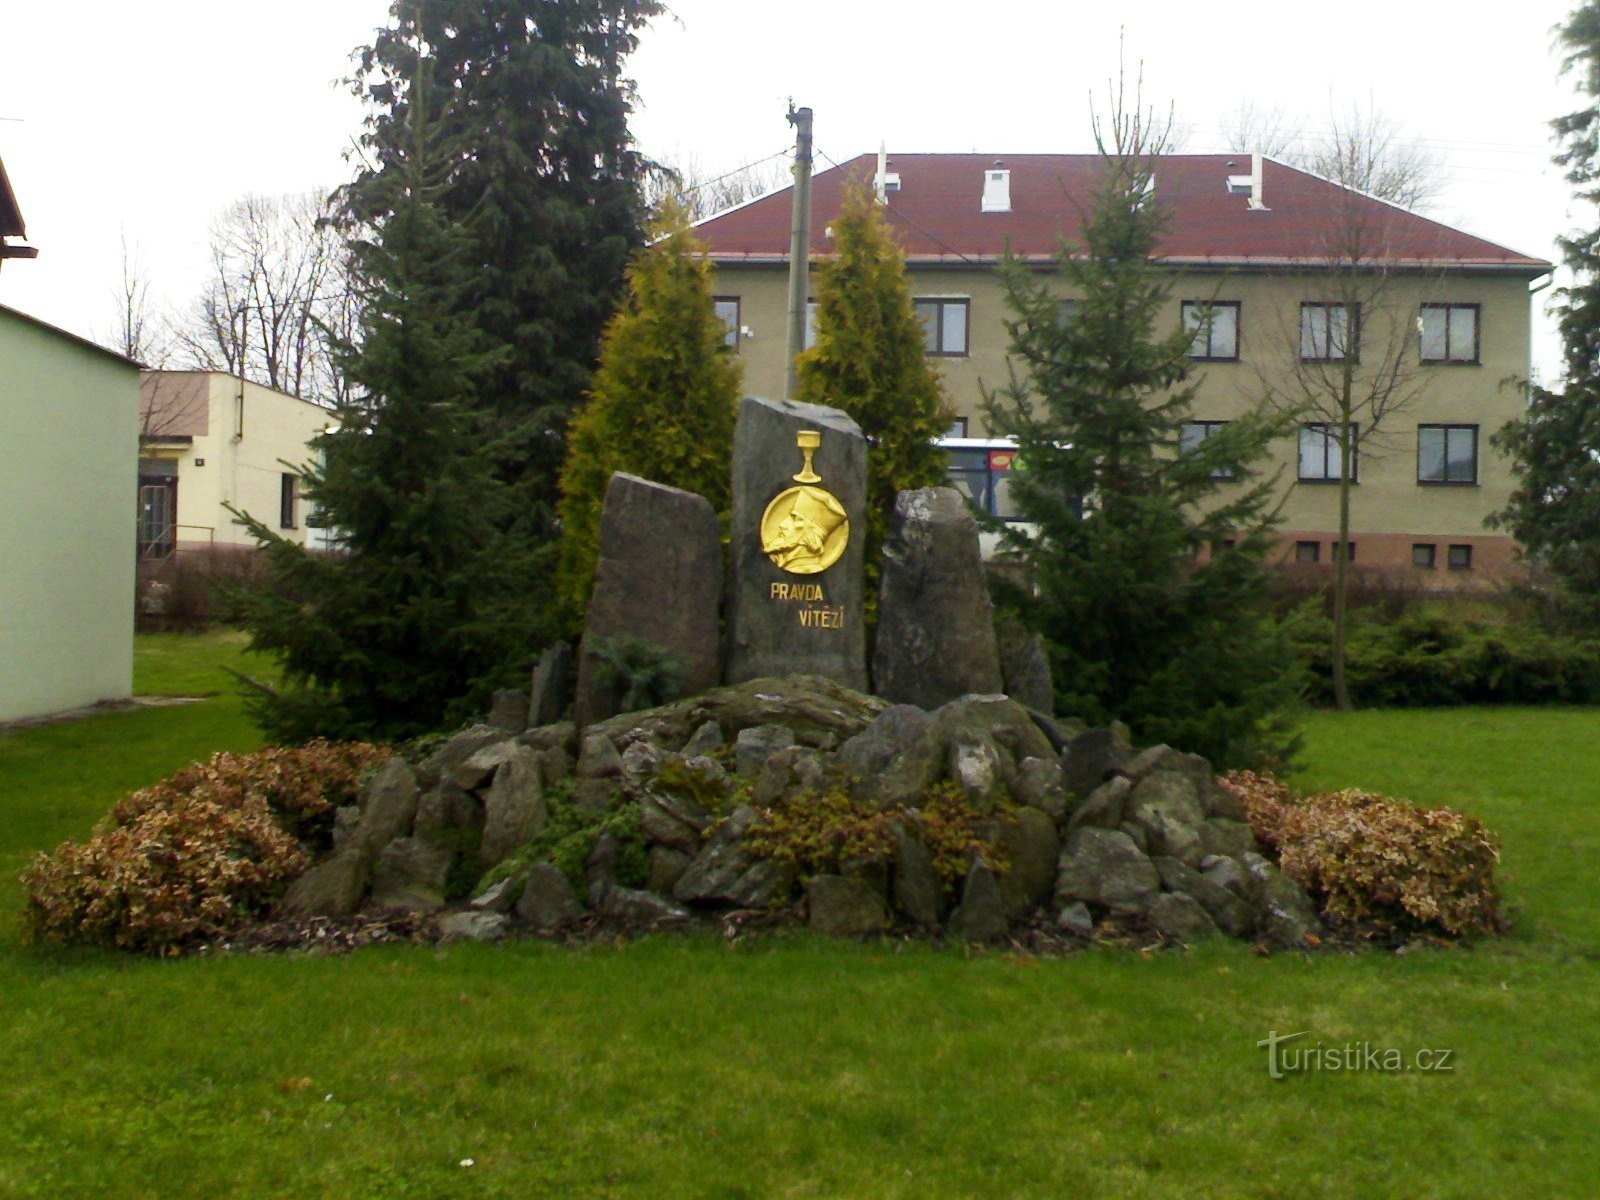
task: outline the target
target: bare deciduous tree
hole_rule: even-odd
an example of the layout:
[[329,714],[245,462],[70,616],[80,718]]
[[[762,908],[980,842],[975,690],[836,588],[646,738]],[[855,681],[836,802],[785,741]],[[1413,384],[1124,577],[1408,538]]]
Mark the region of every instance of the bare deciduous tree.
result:
[[349,277],[344,239],[330,221],[332,204],[319,192],[275,197],[248,196],[234,204],[212,223],[210,243],[211,276],[176,332],[182,355],[196,367],[226,371],[307,399],[334,401],[344,390],[330,354],[332,337],[354,327],[355,296]]
[[674,199],[686,210],[692,223],[789,184],[790,174],[786,151],[724,172],[714,174],[693,153],[678,160],[666,159],[653,163],[644,183],[644,198],[651,211],[659,212],[667,200]]
[[101,340],[125,356],[148,367],[162,367],[172,352],[171,333],[167,319],[157,308],[151,293],[152,279],[136,243],[131,246],[125,230],[121,237],[121,271],[119,283],[112,293],[115,314],[112,328],[100,334]]
[[1421,399],[1430,379],[1421,369],[1418,306],[1437,290],[1439,279],[1416,265],[1417,247],[1396,245],[1402,227],[1415,224],[1393,206],[1431,195],[1437,181],[1432,161],[1395,138],[1392,123],[1365,117],[1337,124],[1312,167],[1336,185],[1318,219],[1320,250],[1307,264],[1305,303],[1282,314],[1279,359],[1260,367],[1260,388],[1267,406],[1301,421],[1302,478],[1306,477],[1305,455],[1321,456],[1321,476],[1338,486],[1338,539],[1334,556],[1332,676],[1336,706],[1350,707],[1344,670],[1352,489],[1362,459],[1384,454],[1395,418]]

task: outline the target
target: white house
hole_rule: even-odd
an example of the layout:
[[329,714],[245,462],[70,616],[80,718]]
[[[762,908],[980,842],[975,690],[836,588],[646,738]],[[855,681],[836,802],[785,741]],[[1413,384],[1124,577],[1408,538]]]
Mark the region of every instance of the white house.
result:
[[128,505],[134,493],[138,455],[139,367],[132,360],[0,304],[0,458],[6,482],[5,523],[0,532],[0,721],[50,714],[107,699],[124,699],[131,695],[135,556]]
[[316,545],[318,531],[308,528],[306,506],[300,491],[300,468],[315,454],[311,441],[334,421],[328,409],[285,393],[216,371],[146,371],[142,373],[138,465],[138,553],[143,562],[163,561],[176,552],[255,545],[245,529],[237,524],[227,505],[248,513],[292,541]]

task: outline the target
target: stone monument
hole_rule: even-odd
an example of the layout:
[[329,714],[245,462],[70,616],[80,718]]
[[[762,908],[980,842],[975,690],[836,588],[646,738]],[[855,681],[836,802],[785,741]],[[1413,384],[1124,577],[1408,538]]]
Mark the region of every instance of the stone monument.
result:
[[580,727],[616,714],[620,700],[602,668],[601,649],[607,640],[633,635],[665,651],[682,670],[681,695],[693,695],[717,684],[718,607],[722,586],[718,520],[710,502],[695,494],[620,472],[610,478],[602,511],[599,556],[578,665],[574,718]]
[[855,421],[838,409],[786,400],[744,399],[736,425],[733,468],[729,609],[726,634],[726,680],[732,684],[754,678],[800,674],[823,675],[858,691],[867,691],[862,571],[866,512],[866,441]]

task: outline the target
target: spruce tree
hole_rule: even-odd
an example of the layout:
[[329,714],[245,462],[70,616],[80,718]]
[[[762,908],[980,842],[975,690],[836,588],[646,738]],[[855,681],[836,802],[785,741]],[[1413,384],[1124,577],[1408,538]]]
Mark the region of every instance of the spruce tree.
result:
[[[632,146],[627,124],[635,93],[623,67],[645,22],[661,9],[656,0],[431,0],[425,5],[396,0],[386,26],[360,51],[353,89],[370,107],[360,145],[363,167],[341,195],[352,227],[380,223],[395,210],[397,150],[405,140],[413,47],[426,44],[433,61],[429,102],[444,135],[454,139],[462,151],[435,198],[441,217],[462,228],[468,247],[457,259],[456,311],[470,316],[489,351],[476,370],[472,403],[495,423],[496,438],[487,448],[502,479],[518,486],[517,521],[534,543],[551,543],[566,431],[594,371],[603,327],[620,298],[626,261],[642,240],[641,187],[648,165]],[[551,573],[542,571],[529,586],[544,586]]]
[[[1296,693],[1293,657],[1264,605],[1264,560],[1270,546],[1270,482],[1255,479],[1253,467],[1265,453],[1274,427],[1265,417],[1242,417],[1186,452],[1179,436],[1194,394],[1189,355],[1193,333],[1170,319],[1174,276],[1150,263],[1168,219],[1152,188],[1161,142],[1144,115],[1117,108],[1101,146],[1099,181],[1082,219],[1079,245],[1064,247],[1054,279],[1012,258],[1002,266],[1010,316],[1011,378],[985,400],[991,427],[1016,439],[1020,456],[1010,484],[1020,523],[1008,527],[1004,543],[1027,568],[1028,587],[1002,589],[1002,598],[1024,624],[1042,633],[1050,649],[1058,711],[1095,723],[1125,719],[1141,740],[1164,742],[1206,755],[1219,765],[1242,765],[1288,750],[1284,714]],[[1062,297],[1077,297],[1070,315],[1062,317]]]
[[700,494],[720,512],[729,508],[733,435],[741,382],[741,367],[726,346],[727,328],[715,312],[712,270],[681,209],[669,206],[654,228],[652,243],[637,253],[629,269],[627,296],[606,330],[587,406],[573,423],[561,483],[560,595],[569,628],[579,627],[588,601],[598,554],[601,504],[612,472],[622,471]]
[[255,696],[253,712],[271,738],[293,742],[313,735],[391,739],[423,733],[481,703],[489,683],[528,658],[533,617],[525,552],[503,531],[514,495],[493,472],[477,387],[502,353],[475,329],[462,298],[472,244],[437,202],[461,156],[460,145],[427,121],[427,63],[413,50],[419,102],[407,108],[405,126],[396,130],[381,219],[352,248],[363,284],[360,339],[340,347],[341,365],[358,399],[336,411],[337,425],[315,442],[320,459],[302,468],[312,525],[329,530],[332,553],[309,551],[240,513],[272,566],[272,586],[234,594],[252,649],[277,656],[284,686]]
[[[1559,391],[1529,384],[1526,417],[1504,427],[1494,438],[1495,445],[1511,456],[1518,483],[1505,510],[1489,522],[1510,527],[1529,560],[1551,571],[1561,589],[1560,606],[1577,623],[1591,627],[1600,616],[1600,229],[1588,229],[1559,239],[1564,261],[1574,281],[1558,293],[1558,324],[1563,343],[1563,377]],[[1551,122],[1565,149],[1555,157],[1580,199],[1600,204],[1600,111],[1592,104]],[[1563,68],[1576,75],[1583,94],[1600,101],[1600,1],[1588,0],[1576,8],[1559,33],[1566,50]]]
[[817,275],[815,343],[798,358],[799,400],[840,408],[856,420],[869,440],[867,537],[865,551],[868,612],[875,610],[879,565],[898,490],[943,484],[948,476],[945,452],[936,444],[953,419],[938,376],[926,356],[924,327],[916,316],[902,251],[870,189],[859,182],[847,189],[839,215],[831,222],[837,255],[820,265]]

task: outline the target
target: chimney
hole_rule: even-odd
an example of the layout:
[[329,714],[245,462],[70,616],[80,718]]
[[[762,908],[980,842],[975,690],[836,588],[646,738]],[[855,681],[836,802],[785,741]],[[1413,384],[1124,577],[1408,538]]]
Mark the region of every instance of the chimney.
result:
[[[1259,152],[1251,152],[1251,170],[1249,175],[1227,175],[1226,186],[1229,193],[1248,197],[1248,208],[1253,211],[1267,211],[1263,195],[1263,170],[1264,156]],[[1229,161],[1228,167],[1235,167],[1236,163]]]
[[881,140],[878,155],[877,170],[874,181],[877,203],[887,204],[887,192],[900,190],[901,182],[898,174],[889,172],[888,167],[889,162],[886,150],[886,144]]
[[1010,183],[1010,170],[1004,169],[1001,160],[996,160],[993,167],[985,172],[981,206],[981,212],[1011,212]]

